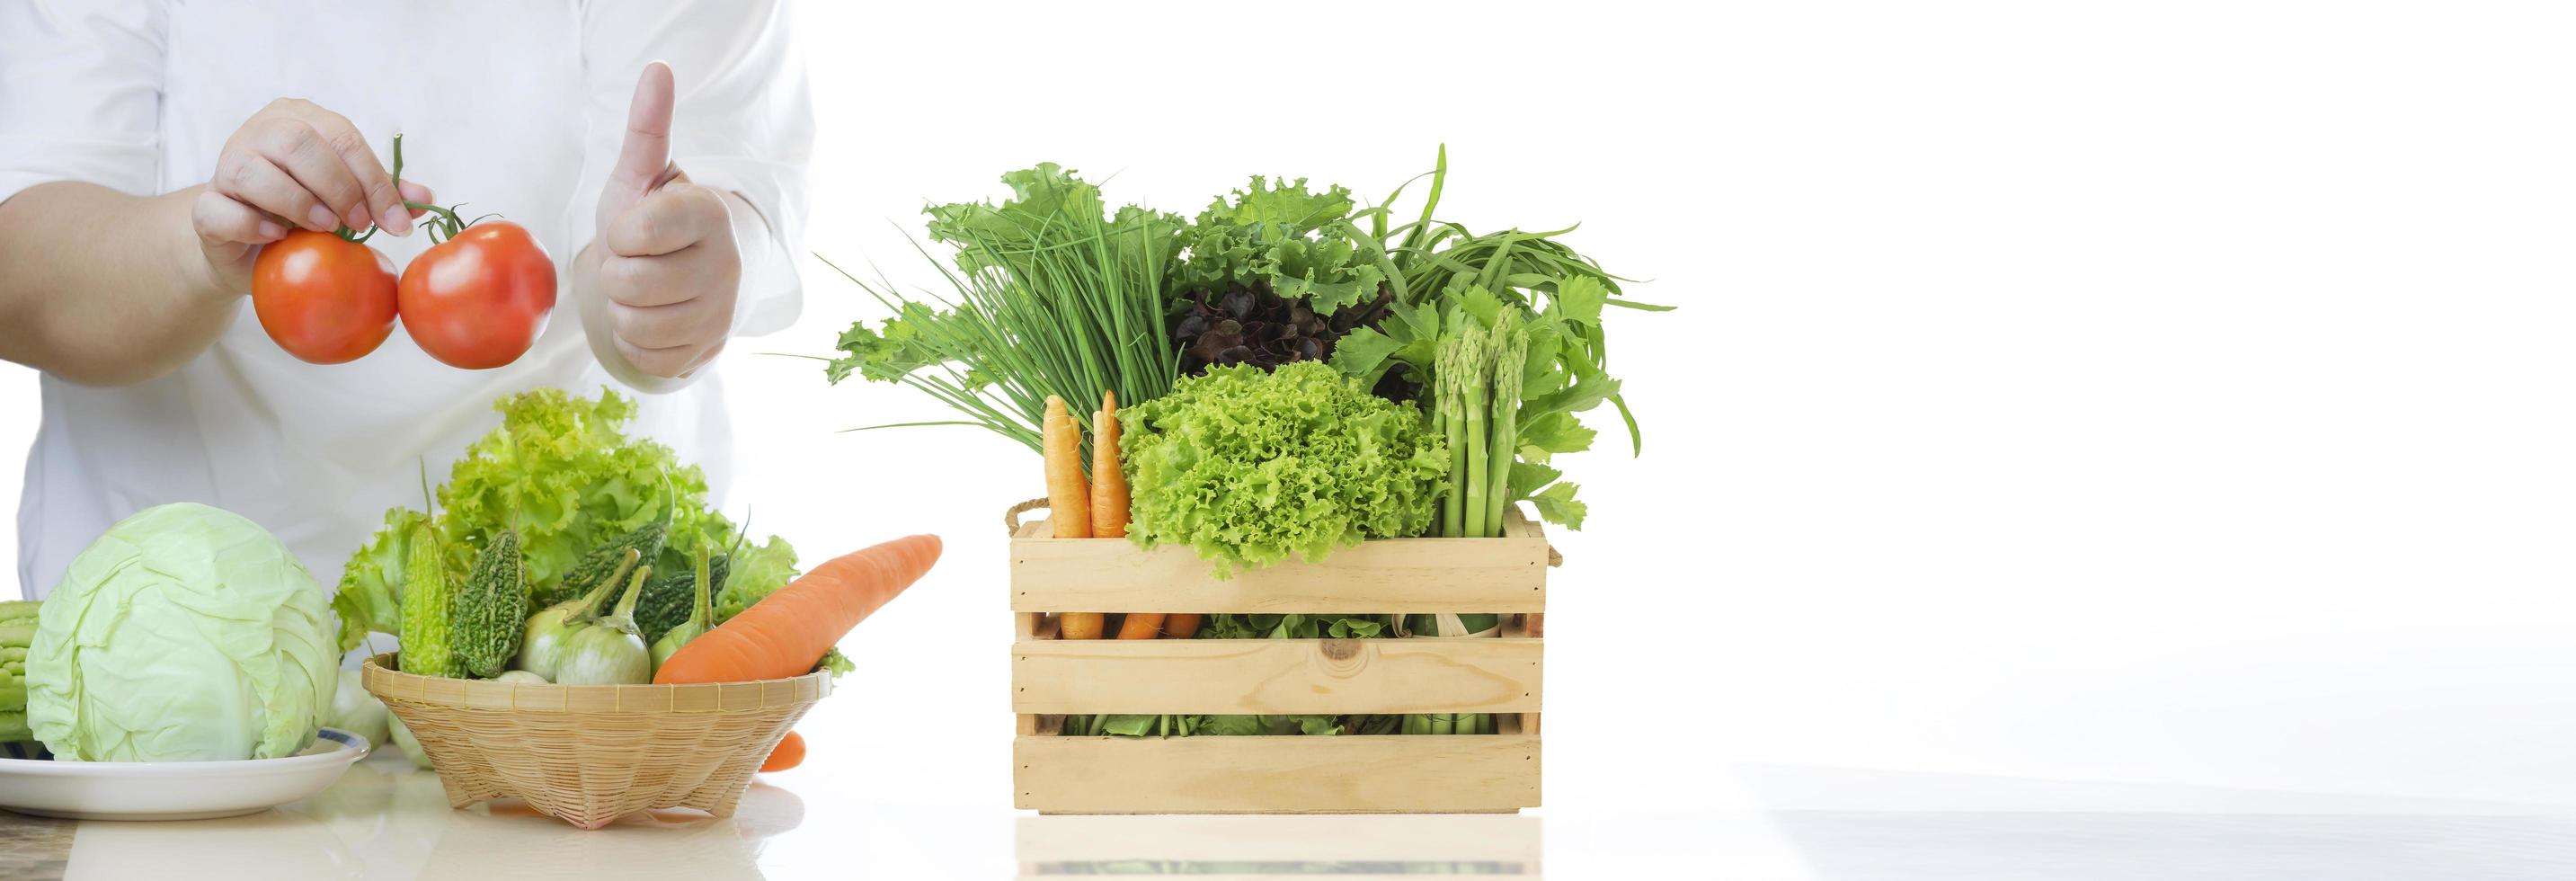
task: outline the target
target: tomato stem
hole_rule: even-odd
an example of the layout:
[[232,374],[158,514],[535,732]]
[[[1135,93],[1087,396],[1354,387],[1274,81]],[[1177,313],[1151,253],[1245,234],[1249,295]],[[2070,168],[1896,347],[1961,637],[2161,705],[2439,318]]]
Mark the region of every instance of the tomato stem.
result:
[[[428,211],[433,215],[422,219],[421,227],[429,234],[434,245],[454,236],[473,223],[463,219],[451,208],[404,199],[402,203],[407,209]],[[403,135],[398,132],[393,139],[393,160],[391,174],[398,196],[404,162],[402,149]]]

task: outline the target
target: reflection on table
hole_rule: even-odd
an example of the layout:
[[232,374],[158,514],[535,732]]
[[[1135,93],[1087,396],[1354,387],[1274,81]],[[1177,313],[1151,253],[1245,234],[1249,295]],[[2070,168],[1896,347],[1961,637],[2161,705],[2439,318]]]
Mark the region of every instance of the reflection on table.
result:
[[756,864],[764,841],[801,824],[805,809],[797,795],[756,781],[731,818],[715,818],[696,811],[664,811],[630,816],[598,831],[585,831],[537,813],[512,799],[450,811],[438,778],[390,756],[359,762],[328,790],[306,800],[245,817],[173,823],[85,822],[73,842],[71,863],[78,878],[293,878],[299,881],[375,878],[574,878],[647,866],[655,876],[714,881],[763,878]]
[[1894,878],[1994,881],[2107,881],[2329,879],[2336,881],[2416,881],[2420,879],[2476,879],[2480,881],[2563,881],[2576,871],[2576,823],[2561,817],[2236,815],[2111,813],[2083,814],[1797,811],[1774,814],[1773,821],[1805,860],[1816,881],[1871,881]]
[[1543,878],[1540,817],[1498,814],[1492,815],[1122,816],[1025,816],[1016,823],[1016,851],[1021,879],[1101,875],[1175,875],[1231,879],[1329,877],[1337,879],[1402,878],[1425,876],[1488,876],[1527,879]]

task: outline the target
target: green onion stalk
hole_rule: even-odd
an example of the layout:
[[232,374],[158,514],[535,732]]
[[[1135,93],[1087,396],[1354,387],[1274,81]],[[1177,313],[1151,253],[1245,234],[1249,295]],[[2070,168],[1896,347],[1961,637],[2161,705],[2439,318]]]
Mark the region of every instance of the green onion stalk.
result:
[[[1122,406],[1141,404],[1166,394],[1178,376],[1180,359],[1164,326],[1168,304],[1160,280],[1169,255],[1169,229],[1152,218],[1112,220],[1077,212],[1032,222],[1024,242],[995,241],[971,229],[955,235],[960,250],[978,262],[971,269],[953,270],[933,258],[952,294],[911,297],[883,279],[873,284],[823,261],[897,314],[881,334],[854,326],[841,345],[850,355],[831,365],[835,383],[850,372],[914,387],[961,413],[966,419],[868,426],[874,428],[942,424],[977,425],[1038,450],[1045,399],[1052,394],[1074,403],[1098,401],[1103,390],[1115,390]],[[1088,426],[1089,407],[1075,407],[1075,420]],[[1091,461],[1087,436],[1082,461]]]

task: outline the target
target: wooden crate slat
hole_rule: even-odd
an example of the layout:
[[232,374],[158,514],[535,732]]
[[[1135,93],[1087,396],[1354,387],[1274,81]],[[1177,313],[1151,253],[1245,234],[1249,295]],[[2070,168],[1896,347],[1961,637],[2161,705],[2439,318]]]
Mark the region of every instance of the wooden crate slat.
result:
[[1508,811],[1540,805],[1540,741],[1528,735],[1390,736],[1272,736],[1150,739],[1020,736],[1014,740],[1016,807],[1059,813],[1385,812],[1392,813]]
[[1225,640],[1033,640],[1014,644],[1014,713],[1179,713],[1258,714],[1469,712],[1521,713],[1540,709],[1543,642],[1524,638],[1459,638],[1455,639]]
[[1379,540],[1339,550],[1320,563],[1292,562],[1216,581],[1210,564],[1185,547],[1166,546],[1143,552],[1123,540],[1045,538],[1046,521],[1026,523],[1011,543],[1011,606],[1014,612],[1104,611],[1109,612],[1315,613],[1543,612],[1548,548],[1543,531],[1514,508],[1504,537],[1485,539],[1424,538]]

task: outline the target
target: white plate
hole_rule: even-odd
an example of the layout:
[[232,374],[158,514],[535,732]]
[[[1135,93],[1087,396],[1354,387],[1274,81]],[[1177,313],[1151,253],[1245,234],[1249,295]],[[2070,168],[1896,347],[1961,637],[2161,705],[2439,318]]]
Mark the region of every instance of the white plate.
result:
[[245,815],[301,799],[326,789],[353,763],[366,756],[372,746],[365,738],[337,729],[323,728],[311,746],[293,756],[271,759],[181,762],[82,762],[0,758],[0,808],[27,814],[95,820],[186,820]]

